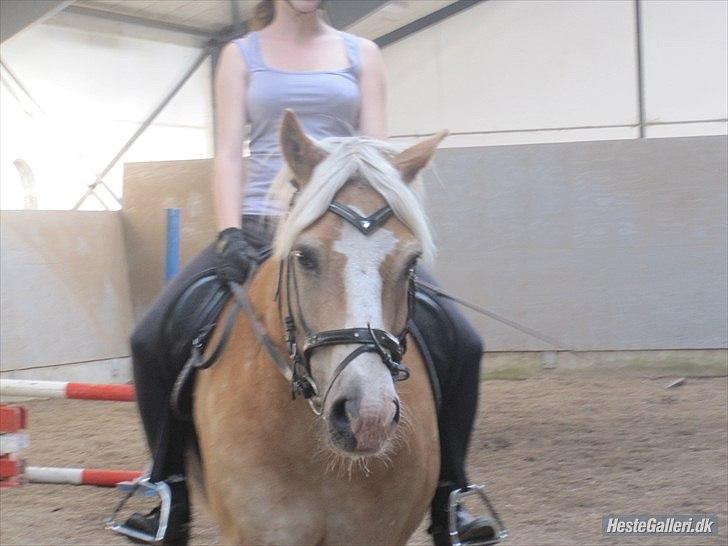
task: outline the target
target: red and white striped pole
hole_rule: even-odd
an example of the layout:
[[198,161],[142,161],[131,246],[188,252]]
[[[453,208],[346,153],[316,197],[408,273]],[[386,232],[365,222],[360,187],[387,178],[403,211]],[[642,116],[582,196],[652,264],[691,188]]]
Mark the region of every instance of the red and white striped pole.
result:
[[27,466],[23,474],[27,481],[34,483],[59,484],[88,485],[106,487],[114,487],[121,482],[136,480],[143,473],[139,471],[131,471],[104,469],[69,468],[47,467],[43,467]]
[[28,446],[28,438],[24,431],[27,427],[28,415],[25,407],[0,405],[0,487],[9,487],[16,486],[25,481],[37,483],[60,484],[88,485],[115,487],[118,483],[135,480],[143,473],[138,471],[80,468],[67,468],[26,466],[19,453],[23,449]]
[[55,381],[41,381],[6,379],[0,379],[0,396],[36,397],[41,398],[59,398],[89,400],[120,401],[133,401],[135,397],[133,385],[121,384],[97,384]]

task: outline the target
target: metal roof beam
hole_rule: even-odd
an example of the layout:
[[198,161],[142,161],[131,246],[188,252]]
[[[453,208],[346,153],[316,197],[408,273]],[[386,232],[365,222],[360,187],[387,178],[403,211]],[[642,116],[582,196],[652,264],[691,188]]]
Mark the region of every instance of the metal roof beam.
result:
[[332,25],[338,29],[345,29],[382,7],[385,4],[389,3],[391,0],[348,0],[343,2],[329,2],[325,4],[325,10]]
[[380,47],[384,47],[409,36],[414,33],[425,29],[459,12],[474,6],[486,0],[459,0],[455,2],[403,26],[374,40]]
[[76,6],[67,6],[62,13],[79,15],[135,25],[143,27],[174,32],[209,40],[214,40],[218,34],[203,29],[156,20],[91,8]]
[[72,209],[77,210],[89,196],[93,195],[98,185],[104,186],[121,206],[121,201],[104,182],[105,177],[150,125],[175,96],[212,52],[213,47],[208,47],[203,50],[183,76],[176,84],[172,90],[163,98],[161,102],[148,116],[122,147],[114,157],[97,176],[93,183],[89,184],[88,189]]
[[231,14],[231,24],[233,29],[241,34],[244,28],[244,23],[238,2],[238,0],[230,0]]

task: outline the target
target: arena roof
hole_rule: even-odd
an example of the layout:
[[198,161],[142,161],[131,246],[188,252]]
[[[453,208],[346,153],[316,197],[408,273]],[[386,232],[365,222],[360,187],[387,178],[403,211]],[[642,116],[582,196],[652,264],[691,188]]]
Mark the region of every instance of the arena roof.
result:
[[[135,0],[77,0],[73,1],[43,0],[28,2],[21,0],[3,0],[2,37],[3,42],[28,27],[39,22],[99,32],[196,45],[202,47],[214,42],[223,42],[245,32],[247,20],[252,16],[257,0]],[[332,25],[374,40],[382,38],[418,21],[432,17],[439,12],[458,10],[474,3],[470,0],[330,0],[324,7]]]

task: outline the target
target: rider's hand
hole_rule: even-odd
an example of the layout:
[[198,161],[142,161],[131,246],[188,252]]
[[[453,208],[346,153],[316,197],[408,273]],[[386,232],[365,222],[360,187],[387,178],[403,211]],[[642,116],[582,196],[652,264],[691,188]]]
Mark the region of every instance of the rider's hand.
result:
[[224,283],[235,282],[241,284],[245,282],[252,266],[256,261],[258,252],[244,239],[242,229],[232,227],[226,229],[219,233],[216,244],[217,274]]

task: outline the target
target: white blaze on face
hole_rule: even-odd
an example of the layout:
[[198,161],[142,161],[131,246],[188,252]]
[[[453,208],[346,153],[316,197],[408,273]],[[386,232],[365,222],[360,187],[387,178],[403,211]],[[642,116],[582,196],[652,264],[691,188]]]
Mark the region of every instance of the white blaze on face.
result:
[[366,236],[345,221],[342,228],[340,237],[334,244],[333,249],[347,257],[344,272],[344,284],[346,295],[346,316],[344,328],[365,327],[369,322],[372,327],[386,330],[383,323],[382,298],[382,281],[380,267],[390,252],[395,248],[397,240],[391,231],[381,228]]
[[[371,327],[386,330],[383,317],[382,293],[383,281],[380,269],[386,258],[396,247],[397,239],[391,231],[381,228],[366,236],[346,222],[342,226],[339,237],[334,243],[333,250],[345,256],[343,279],[346,302],[345,324],[341,328]],[[378,354],[367,351],[353,360],[341,374],[331,390],[329,400],[355,400],[358,409],[350,421],[351,431],[355,434],[357,450],[376,452],[386,444],[396,426],[394,419],[398,406],[398,399],[390,373]],[[341,345],[330,348],[333,362],[328,369],[333,370],[353,349],[353,345]]]

